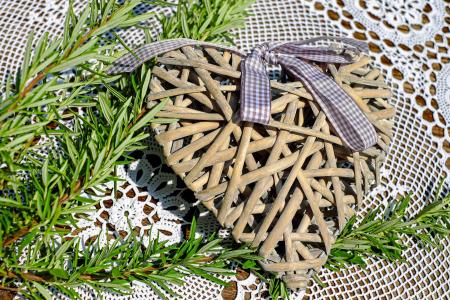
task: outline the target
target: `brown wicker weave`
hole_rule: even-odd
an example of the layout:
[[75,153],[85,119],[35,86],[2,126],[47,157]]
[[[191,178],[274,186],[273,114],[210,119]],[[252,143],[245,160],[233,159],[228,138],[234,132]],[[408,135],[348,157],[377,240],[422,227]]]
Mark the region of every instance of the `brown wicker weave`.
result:
[[278,272],[290,288],[304,287],[310,275],[325,263],[336,235],[346,222],[371,186],[379,181],[379,169],[391,138],[392,118],[395,112],[386,100],[390,95],[380,71],[369,66],[370,58],[364,57],[354,64],[342,66],[336,65],[320,66],[324,71],[329,73],[355,101],[374,125],[379,135],[379,141],[376,146],[358,153],[352,153],[342,142],[328,122],[324,113],[300,82],[286,82],[272,81],[272,119],[267,126],[239,121],[239,90],[240,74],[239,69],[241,56],[208,48],[202,49],[185,47],[160,57],[154,69],[148,106],[152,107],[164,99],[170,99],[158,116],[178,119],[178,122],[167,125],[155,124],[156,138],[163,148],[167,162],[212,213],[222,225],[231,228],[235,241],[248,243],[259,248],[259,254],[264,257],[263,268],[268,271]]

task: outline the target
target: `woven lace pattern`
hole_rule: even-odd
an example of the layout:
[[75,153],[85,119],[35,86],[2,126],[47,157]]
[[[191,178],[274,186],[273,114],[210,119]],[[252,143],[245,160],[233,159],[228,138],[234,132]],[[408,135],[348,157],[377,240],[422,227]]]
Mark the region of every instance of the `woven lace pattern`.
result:
[[[237,30],[237,46],[246,51],[263,42],[307,39],[322,35],[346,36],[364,40],[369,43],[374,64],[382,70],[394,93],[391,102],[397,110],[395,127],[389,155],[383,167],[382,185],[367,196],[360,214],[364,214],[372,208],[386,206],[387,200],[412,191],[414,198],[410,211],[413,215],[424,205],[442,177],[447,178],[450,161],[450,138],[449,134],[450,108],[449,19],[450,4],[440,0],[398,0],[394,1],[372,0],[353,1],[349,0],[298,1],[290,0],[259,0],[251,8],[253,15],[248,18],[245,29]],[[120,169],[119,174],[124,180],[117,188],[116,194],[112,196],[113,184],[106,184],[105,189],[112,192],[102,197],[96,210],[90,214],[90,221],[79,220],[79,229],[72,232],[85,240],[102,238],[101,232],[123,237],[128,234],[127,217],[144,242],[157,234],[172,244],[184,239],[184,228],[195,210],[200,210],[199,233],[206,235],[218,229],[218,225],[202,206],[196,204],[191,194],[163,162],[161,154],[155,141],[149,138],[147,149],[134,153],[136,161]],[[444,250],[425,250],[410,241],[411,246],[404,254],[408,261],[399,265],[373,259],[365,269],[353,267],[340,273],[322,270],[320,278],[328,286],[324,288],[314,283],[305,291],[293,293],[291,299],[418,299],[443,299],[450,296],[449,285],[450,241],[444,242]],[[7,76],[16,72],[22,59],[27,36],[32,29],[37,37],[48,31],[51,37],[60,36],[67,6],[66,0],[2,0],[0,6],[0,82],[4,82]],[[182,299],[265,299],[269,297],[267,286],[251,274],[240,272],[229,280],[231,285],[225,288],[195,276],[188,277],[186,286],[173,286]],[[132,296],[105,295],[105,299],[159,299],[149,287],[136,283]],[[128,45],[137,46],[144,42],[144,36],[140,31],[133,29],[120,33]],[[137,7],[137,13],[152,9],[159,13],[172,14],[172,8]],[[155,19],[147,22],[155,36],[160,29]],[[84,299],[96,299],[91,290],[81,290]],[[78,12],[88,0],[75,1],[75,8]],[[66,299],[62,294],[55,298]]]

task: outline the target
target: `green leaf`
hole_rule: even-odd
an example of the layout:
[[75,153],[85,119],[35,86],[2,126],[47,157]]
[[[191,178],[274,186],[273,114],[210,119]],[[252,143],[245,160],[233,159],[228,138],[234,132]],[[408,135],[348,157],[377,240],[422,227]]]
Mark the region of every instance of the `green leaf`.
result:
[[120,26],[121,28],[126,27],[134,26],[140,23],[149,19],[150,18],[155,16],[155,12],[151,11],[146,13],[145,13],[129,19],[121,23]]
[[[67,47],[71,47],[72,43],[74,43],[78,36],[83,33],[82,29],[85,25],[86,21],[90,14],[89,7],[88,5],[82,12],[82,13],[79,18],[78,21],[74,27],[72,31],[72,33],[67,43]],[[72,48],[71,51],[76,50],[76,48]]]
[[50,269],[49,272],[52,276],[57,277],[55,278],[68,279],[69,277],[69,276],[68,272],[63,269]]
[[84,54],[77,57],[65,60],[61,63],[51,68],[48,72],[51,73],[55,73],[67,70],[69,69],[85,63],[92,59],[96,59],[98,55],[98,54],[94,53],[90,53],[88,54]]
[[166,104],[169,100],[170,99],[165,99],[159,103],[155,106],[148,112],[137,122],[131,127],[130,132],[131,133],[135,132],[140,129],[142,128],[152,120],[156,114],[158,112],[163,109]]
[[31,55],[32,44],[34,37],[34,33],[35,32],[31,31],[28,37],[27,42],[25,48],[24,56],[24,60],[22,66],[21,77],[22,75],[20,82],[21,83],[20,88],[22,89],[24,86],[27,80],[28,73],[30,65]]
[[111,108],[109,104],[106,99],[107,98],[105,94],[101,93],[102,94],[99,94],[98,100],[100,105],[101,111],[109,125],[112,125],[114,121],[113,118],[113,113]]
[[33,70],[33,74],[36,74],[42,71],[44,71],[44,69],[48,68],[51,64],[55,62],[55,61],[59,56],[59,54],[58,53],[54,53],[50,56],[40,64],[36,66]]
[[193,274],[197,275],[206,279],[214,283],[224,286],[228,285],[228,283],[206,272],[199,268],[191,266],[186,266]]
[[224,253],[220,255],[220,258],[224,260],[227,259],[229,259],[239,257],[243,255],[250,254],[254,252],[254,250],[248,249],[239,249],[235,250],[232,250]]
[[18,150],[22,148],[24,143],[30,140],[34,137],[34,134],[33,133],[29,133],[27,134],[23,134],[23,135],[12,139],[11,142],[8,143],[4,145],[0,146],[0,151],[14,151]]
[[107,83],[105,82],[103,83],[109,92],[115,96],[122,102],[126,102],[127,100],[127,98],[120,92]]
[[181,15],[181,22],[183,33],[186,38],[190,38],[191,36],[190,30],[189,29],[189,25],[188,25],[186,16],[183,12]]
[[15,200],[10,199],[3,197],[0,196],[0,207],[2,206],[18,208],[23,209],[29,209],[29,208],[23,205],[19,202]]
[[204,0],[203,2],[207,11],[207,12],[210,16],[212,13],[211,3],[209,2],[212,0]]
[[[204,33],[207,29],[211,23],[214,18],[214,15],[213,14],[209,14],[209,16],[204,22],[201,26],[199,30],[200,33]],[[205,2],[209,2],[207,1],[209,0],[205,1]]]
[[34,287],[36,288],[42,297],[46,300],[51,300],[52,298],[52,297],[48,289],[39,283],[37,282],[33,282]]
[[93,50],[94,46],[99,42],[99,37],[94,37],[80,47],[71,52],[70,56],[67,58],[73,58],[78,56],[86,52],[86,51]]
[[327,283],[326,285],[322,280],[321,281],[317,274],[314,274],[312,277],[315,282],[319,284],[322,288],[326,288],[327,287]]
[[102,18],[101,22],[102,24],[106,23],[107,20],[109,16],[112,12],[113,7],[116,1],[114,0],[109,0],[106,6],[104,6],[104,8],[102,12],[103,17]]
[[48,121],[46,122],[40,122],[32,124],[22,126],[22,127],[4,131],[2,132],[0,132],[0,137],[9,137],[24,134],[30,132],[37,131],[35,130],[41,129],[49,123]]
[[128,47],[124,41],[114,32],[112,32],[112,33],[123,47],[132,55],[133,55],[138,61],[141,60],[139,56],[132,50]]
[[72,19],[73,5],[73,1],[69,1],[68,9],[64,23],[64,29],[63,34],[62,45],[67,45],[70,35],[70,27]]
[[98,18],[98,14],[99,10],[97,3],[97,1],[90,1],[90,9],[91,17],[90,15],[91,22],[96,22]]
[[49,162],[48,157],[44,162],[42,169],[42,174],[41,172],[42,179],[42,183],[43,181],[44,186],[47,186],[49,182],[48,164]]
[[107,148],[103,148],[99,153],[95,160],[95,164],[92,173],[94,176],[98,176],[100,172],[99,172],[101,167],[104,162],[104,160],[103,160],[106,154],[107,150]]
[[256,262],[251,260],[249,260],[245,261],[242,265],[242,268],[245,269],[252,269],[256,266],[257,266]]
[[141,99],[144,100],[147,95],[148,87],[150,86],[150,82],[151,76],[152,74],[150,70],[149,70],[145,73],[145,77],[142,86],[141,95]]
[[198,253],[206,253],[210,251],[212,251],[218,246],[219,246],[222,241],[221,239],[216,239],[209,242],[202,247],[198,250]]
[[112,277],[120,277],[122,275],[122,271],[118,268],[113,268],[111,272]]
[[34,50],[34,61],[35,61],[32,66],[34,67],[41,59],[41,55],[43,54],[43,50],[46,48],[49,35],[48,31],[47,33],[46,31],[41,37],[38,42]]

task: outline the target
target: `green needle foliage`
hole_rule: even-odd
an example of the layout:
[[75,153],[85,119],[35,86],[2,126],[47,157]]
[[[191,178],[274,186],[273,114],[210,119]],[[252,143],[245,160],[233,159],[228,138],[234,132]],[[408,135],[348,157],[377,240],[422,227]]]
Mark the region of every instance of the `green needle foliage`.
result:
[[[111,244],[102,249],[92,244],[82,251],[78,239],[66,240],[71,227],[75,226],[73,215],[94,208],[94,200],[81,196],[92,191],[98,194],[103,183],[120,179],[114,175],[117,166],[132,161],[128,154],[135,150],[143,148],[142,141],[149,136],[147,128],[150,122],[170,122],[174,120],[154,118],[164,103],[148,111],[144,104],[151,76],[150,65],[143,66],[137,72],[110,77],[104,72],[110,63],[129,49],[114,31],[131,26],[139,26],[154,13],[134,15],[134,9],[145,2],[160,6],[160,1],[129,0],[120,4],[115,0],[92,0],[79,15],[74,14],[71,2],[66,18],[63,36],[50,40],[47,33],[37,40],[31,34],[26,45],[23,65],[15,78],[9,78],[3,87],[0,108],[0,297],[13,296],[18,292],[32,299],[50,298],[50,287],[76,297],[74,287],[87,284],[98,290],[102,289],[129,292],[132,279],[147,283],[160,293],[169,292],[166,282],[181,283],[182,274],[197,274],[218,283],[224,283],[210,274],[225,273],[224,262],[234,257],[233,251],[224,251],[210,262],[204,251],[217,252],[219,243],[216,239],[208,240],[209,245],[191,237],[183,245],[169,246],[156,241],[145,249],[132,237]],[[229,22],[230,18],[226,17],[202,28],[206,33]],[[229,33],[215,31],[206,35],[219,39]],[[200,6],[200,2],[180,1],[185,7]],[[232,20],[236,21],[246,13],[232,15]],[[249,3],[243,0],[234,2],[236,5]],[[141,268],[157,268],[148,272]],[[171,31],[177,33],[177,27]]]
[[[110,89],[105,89],[116,77],[110,78],[102,74],[103,66],[114,60],[113,49],[115,45],[103,37],[104,32],[118,26],[130,26],[140,22],[142,17],[133,15],[132,10],[140,1],[132,0],[119,7],[112,1],[91,1],[77,18],[70,7],[66,17],[64,35],[49,42],[47,33],[41,37],[32,51],[33,35],[29,37],[25,52],[24,62],[14,81],[8,79],[0,108],[0,187],[2,194],[0,201],[0,254],[4,255],[5,248],[35,227],[46,226],[50,228],[64,221],[71,207],[89,201],[79,197],[81,192],[111,179],[115,165],[121,162],[125,153],[134,149],[147,135],[138,131],[146,124],[135,122],[139,115],[135,107],[144,102],[142,97],[121,98]],[[73,70],[73,76],[68,76],[68,70]],[[42,155],[42,149],[46,149],[48,154]]]
[[[57,241],[39,231],[34,231],[27,234],[18,246],[18,250],[7,259],[9,268],[0,273],[3,277],[3,285],[20,279],[22,283],[22,295],[31,299],[51,299],[50,287],[57,292],[63,293],[73,299],[81,299],[78,288],[92,287],[100,296],[102,291],[116,292],[120,294],[132,292],[130,285],[132,281],[146,283],[163,299],[177,296],[169,285],[173,284],[181,285],[185,276],[195,274],[218,284],[227,284],[212,274],[233,275],[229,268],[229,262],[238,258],[257,258],[250,249],[224,249],[221,245],[221,240],[212,236],[207,239],[195,236],[196,224],[195,219],[191,225],[189,237],[179,245],[168,245],[155,238],[145,248],[135,235],[129,235],[126,239],[110,241],[108,245],[101,247],[97,244],[92,244],[82,249],[77,238]],[[25,263],[18,263],[23,255]],[[30,240],[34,240],[33,244],[28,244]]]
[[419,213],[411,217],[407,216],[407,209],[411,200],[410,195],[403,197],[397,201],[391,202],[382,215],[378,208],[370,212],[356,226],[356,217],[351,218],[335,242],[325,267],[336,271],[354,264],[365,267],[367,257],[376,257],[393,262],[403,262],[403,251],[408,248],[406,236],[425,247],[441,247],[441,241],[450,235],[450,194],[440,197],[441,189],[440,187],[434,197],[433,201],[422,209]]
[[249,15],[246,9],[256,0],[230,0],[226,1],[220,0],[200,0],[198,1],[178,1],[175,14],[169,17],[163,16],[159,17],[162,27],[162,32],[159,39],[188,38],[199,40],[234,44],[233,41],[234,36],[229,30],[243,27],[245,17]]

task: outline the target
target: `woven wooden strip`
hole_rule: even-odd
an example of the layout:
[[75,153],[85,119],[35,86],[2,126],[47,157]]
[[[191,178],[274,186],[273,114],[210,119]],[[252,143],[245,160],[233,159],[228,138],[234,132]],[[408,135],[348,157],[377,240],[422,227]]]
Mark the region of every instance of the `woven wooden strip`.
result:
[[243,122],[239,120],[240,56],[214,49],[198,49],[185,47],[177,51],[172,51],[159,58],[150,84],[151,92],[147,99],[150,107],[168,98],[168,103],[157,116],[178,119],[174,124],[153,124],[157,141],[162,144],[167,162],[224,227],[230,227],[235,241],[248,243],[259,248],[259,254],[265,258],[261,265],[268,271],[278,272],[290,288],[305,287],[309,276],[324,264],[337,234],[353,214],[371,187],[380,181],[380,169],[392,135],[394,110],[387,101],[390,92],[379,71],[370,67],[370,58],[364,57],[352,64],[344,66],[329,64],[326,71],[354,100],[375,127],[379,137],[377,145],[363,151],[353,152],[343,144],[318,104],[300,82],[271,81],[272,95],[271,120],[267,126]]

